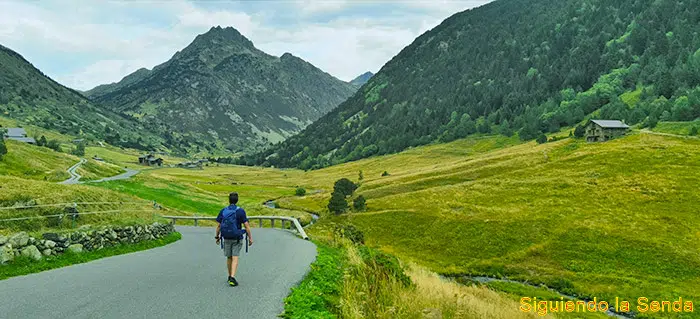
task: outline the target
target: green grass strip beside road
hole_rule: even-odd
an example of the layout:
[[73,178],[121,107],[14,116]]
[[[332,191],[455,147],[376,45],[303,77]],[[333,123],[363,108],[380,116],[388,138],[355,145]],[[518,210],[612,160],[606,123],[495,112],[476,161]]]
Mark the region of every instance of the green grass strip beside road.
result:
[[155,240],[150,240],[132,244],[124,244],[105,248],[101,250],[78,253],[73,253],[67,252],[63,254],[54,256],[46,257],[39,261],[35,261],[23,256],[18,257],[13,261],[5,265],[0,266],[0,280],[6,279],[11,277],[25,275],[87,262],[107,257],[125,254],[163,246],[172,243],[181,239],[181,234],[176,231],[166,236]]
[[337,318],[336,313],[340,311],[339,307],[340,297],[342,291],[345,259],[346,257],[344,251],[339,248],[333,248],[319,242],[314,242],[317,246],[318,252],[317,259],[311,266],[311,270],[297,287],[293,288],[291,293],[285,300],[285,310],[281,317],[289,319],[298,318]]

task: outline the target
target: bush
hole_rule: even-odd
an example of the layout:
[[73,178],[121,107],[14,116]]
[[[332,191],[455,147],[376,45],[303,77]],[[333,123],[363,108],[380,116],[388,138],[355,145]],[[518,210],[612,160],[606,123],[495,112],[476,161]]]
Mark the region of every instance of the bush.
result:
[[84,156],[85,154],[85,147],[84,143],[79,143],[76,148],[76,149],[72,151],[72,154],[78,156]]
[[580,138],[584,137],[585,133],[585,129],[583,126],[579,125],[575,127],[574,133],[573,135],[578,138]]
[[359,195],[358,197],[354,199],[353,204],[353,208],[357,211],[362,211],[366,209],[366,200],[363,195]]
[[56,140],[50,140],[46,143],[46,147],[58,152],[62,151],[61,150],[60,143]]
[[3,156],[8,153],[5,143],[4,139],[1,135],[0,137],[0,160],[2,160]]
[[386,171],[384,171],[381,176],[383,177],[391,175]]
[[698,135],[698,132],[699,130],[697,126],[693,126],[693,128],[692,126],[689,132],[689,135],[692,136]]
[[295,192],[296,196],[304,196],[306,194],[306,190],[304,188],[300,187],[298,187]]
[[537,138],[536,140],[538,144],[542,144],[547,142],[547,138],[545,134],[540,134]]
[[335,235],[342,238],[346,238],[355,244],[364,244],[364,235],[362,231],[361,231],[353,225],[339,225],[335,227]]

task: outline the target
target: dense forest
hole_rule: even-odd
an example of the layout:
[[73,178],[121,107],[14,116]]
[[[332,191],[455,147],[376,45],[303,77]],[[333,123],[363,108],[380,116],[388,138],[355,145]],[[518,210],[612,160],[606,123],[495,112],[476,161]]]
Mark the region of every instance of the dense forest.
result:
[[261,153],[242,157],[237,163],[312,169],[380,154],[397,152],[409,147],[435,142],[445,142],[475,134],[518,134],[522,140],[534,139],[543,133],[559,131],[563,127],[571,127],[588,118],[620,119],[631,125],[653,126],[658,121],[687,121],[700,117],[700,2],[667,0],[498,0],[481,7],[453,15],[438,26],[422,35],[391,60],[355,94],[337,108],[298,134]]

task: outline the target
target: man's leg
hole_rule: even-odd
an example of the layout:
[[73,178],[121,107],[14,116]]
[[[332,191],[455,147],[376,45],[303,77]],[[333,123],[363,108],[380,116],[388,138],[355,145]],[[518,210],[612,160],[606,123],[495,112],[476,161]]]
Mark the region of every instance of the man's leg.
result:
[[[231,277],[234,276],[230,274],[232,274],[232,261],[233,257],[227,257],[227,267],[229,276]],[[237,264],[237,261],[236,262]]]
[[238,256],[234,256],[230,258],[229,259],[229,275],[234,278],[237,270],[239,258]]

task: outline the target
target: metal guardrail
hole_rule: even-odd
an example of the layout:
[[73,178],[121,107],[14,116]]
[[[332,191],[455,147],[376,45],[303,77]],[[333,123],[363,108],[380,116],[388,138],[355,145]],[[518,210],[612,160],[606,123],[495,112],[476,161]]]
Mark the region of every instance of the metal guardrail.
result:
[[[280,220],[282,225],[282,229],[288,229],[285,224],[288,222],[296,228],[296,230],[301,237],[306,240],[309,240],[309,238],[305,232],[299,221],[295,218],[283,216],[248,216],[248,220],[259,220],[259,227],[262,228],[263,226],[263,220],[271,220],[271,227],[274,228],[276,220]],[[194,225],[198,227],[198,220],[206,220],[215,221],[217,217],[205,216],[161,216],[162,218],[171,219],[171,224],[175,224],[176,220],[194,220]]]

